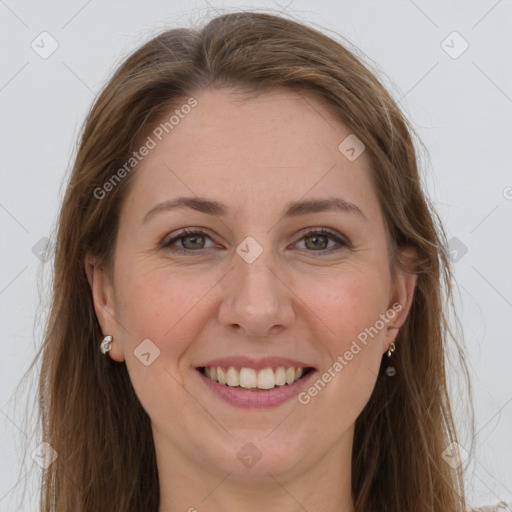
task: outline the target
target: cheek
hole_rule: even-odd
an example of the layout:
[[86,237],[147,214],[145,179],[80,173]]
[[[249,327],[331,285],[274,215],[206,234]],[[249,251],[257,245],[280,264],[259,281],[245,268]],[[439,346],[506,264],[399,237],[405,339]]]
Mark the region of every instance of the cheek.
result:
[[[338,404],[334,410],[339,411],[339,421],[358,414],[362,409],[372,393],[382,358],[382,341],[387,325],[382,319],[381,315],[386,315],[389,297],[389,276],[375,267],[345,269],[333,279],[328,287],[325,282],[310,282],[310,300],[307,304],[315,314],[309,314],[310,319],[316,318],[316,337],[321,345],[321,350],[326,352],[325,365],[320,370],[320,378],[324,375],[325,389],[321,383],[316,387],[321,390],[322,397],[316,404],[328,407]],[[318,390],[312,390],[311,399]]]
[[301,293],[300,296],[308,307],[325,326],[337,349],[343,349],[344,345],[375,324],[381,314],[385,313],[388,302],[389,283],[387,275],[374,268],[346,268],[329,278],[322,279],[306,278],[300,287],[308,290],[308,294]]
[[[207,280],[198,278],[190,279],[161,267],[143,268],[136,269],[133,265],[124,275],[120,265],[119,275],[131,276],[119,284],[118,318],[125,329],[123,340],[125,361],[130,377],[139,400],[150,417],[164,424],[175,422],[173,411],[186,409],[190,401],[190,395],[184,391],[184,376],[180,365],[183,355],[203,329],[204,305],[200,300],[208,290]],[[150,364],[146,366],[140,357],[142,342],[149,339],[157,348],[149,344],[145,351],[150,353]]]
[[140,333],[151,332],[160,339],[171,330],[175,328],[183,317],[194,314],[194,309],[200,309],[200,299],[211,288],[205,278],[184,276],[174,270],[172,272],[165,268],[139,268],[133,267],[128,271],[119,271],[119,276],[130,276],[126,278],[120,277],[119,281],[118,310],[119,317],[125,320],[134,332]]
[[388,300],[386,281],[378,272],[346,273],[343,277],[333,281],[330,292],[326,293],[325,283],[319,283],[310,305],[315,313],[309,317],[319,316],[317,337],[327,355],[324,366],[320,369],[318,377],[299,399],[312,418],[319,418],[325,416],[325,411],[329,411],[330,430],[334,433],[344,431],[356,420],[370,398],[376,382],[382,357],[382,338],[386,330],[380,315],[385,314]]
[[[139,393],[149,393],[143,403],[151,402],[152,391],[165,386],[175,390],[177,394],[171,393],[174,398],[179,400],[180,388],[185,378],[182,368],[187,368],[189,349],[204,329],[206,322],[215,314],[211,307],[212,288],[216,285],[203,273],[181,273],[166,266],[139,267],[131,266],[130,271],[123,274],[121,265],[119,269],[118,319],[124,330],[123,335],[124,357],[133,382]],[[144,366],[137,357],[141,350],[143,340],[150,339],[156,348],[149,344],[149,348],[158,354],[151,366]],[[122,280],[122,275],[131,277]]]

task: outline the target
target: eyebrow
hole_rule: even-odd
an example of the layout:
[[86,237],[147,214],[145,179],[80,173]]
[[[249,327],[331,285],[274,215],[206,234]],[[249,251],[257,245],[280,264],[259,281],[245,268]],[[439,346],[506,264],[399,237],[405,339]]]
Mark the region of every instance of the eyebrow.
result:
[[[367,219],[363,212],[356,205],[341,198],[335,197],[331,197],[323,199],[312,199],[288,203],[285,207],[283,217],[296,217],[316,213],[330,211],[337,211],[355,214],[366,220]],[[161,202],[153,206],[145,215],[142,221],[142,225],[146,223],[157,214],[183,208],[189,208],[206,214],[218,216],[226,216],[230,209],[224,204],[216,201],[201,197],[179,197],[174,199]]]

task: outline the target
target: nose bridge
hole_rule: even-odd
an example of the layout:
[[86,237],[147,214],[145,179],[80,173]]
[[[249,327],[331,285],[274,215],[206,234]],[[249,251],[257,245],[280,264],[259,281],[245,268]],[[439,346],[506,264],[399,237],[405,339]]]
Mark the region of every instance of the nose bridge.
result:
[[269,242],[270,237],[266,237],[265,242],[260,235],[259,241],[252,237],[247,237],[236,249],[238,260],[236,260],[235,269],[237,286],[235,287],[238,294],[243,294],[246,300],[250,302],[258,301],[260,303],[266,303],[266,308],[271,303],[278,299],[277,295],[279,294],[280,282],[276,275],[276,259]]
[[251,335],[264,336],[276,325],[283,326],[288,324],[291,319],[291,307],[289,298],[286,292],[287,288],[283,283],[276,269],[279,265],[276,256],[273,252],[269,241],[271,237],[259,237],[260,243],[254,237],[247,237],[237,248],[228,288],[221,309],[221,320],[224,324],[237,325],[243,328]]

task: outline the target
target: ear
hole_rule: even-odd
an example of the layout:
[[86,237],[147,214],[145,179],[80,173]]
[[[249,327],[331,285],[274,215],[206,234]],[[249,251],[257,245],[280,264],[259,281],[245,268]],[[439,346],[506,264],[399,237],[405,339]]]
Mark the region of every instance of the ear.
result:
[[[120,362],[124,360],[124,354],[120,340],[122,335],[122,330],[117,318],[116,306],[114,289],[110,273],[103,266],[98,264],[95,257],[91,254],[87,254],[85,260],[85,268],[93,299],[95,312],[102,331],[103,335],[112,335],[113,339],[112,348],[107,354],[113,359]],[[102,340],[98,340],[98,351],[101,341]]]
[[388,306],[388,318],[394,313],[394,315],[387,326],[383,342],[383,352],[386,352],[397,337],[399,330],[405,322],[411,307],[414,295],[417,280],[417,276],[414,272],[415,262],[418,256],[417,250],[409,245],[408,247],[400,249],[398,257],[402,262],[405,268],[397,267],[390,300]]

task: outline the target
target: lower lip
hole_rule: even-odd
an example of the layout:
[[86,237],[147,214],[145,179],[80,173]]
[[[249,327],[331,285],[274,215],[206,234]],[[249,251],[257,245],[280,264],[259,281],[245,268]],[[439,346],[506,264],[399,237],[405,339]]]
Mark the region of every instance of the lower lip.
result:
[[302,378],[291,384],[276,387],[269,390],[264,390],[252,391],[221,384],[207,377],[197,370],[204,383],[218,396],[225,401],[235,406],[243,408],[264,408],[277,406],[298,395],[307,384],[317,371],[311,370]]

